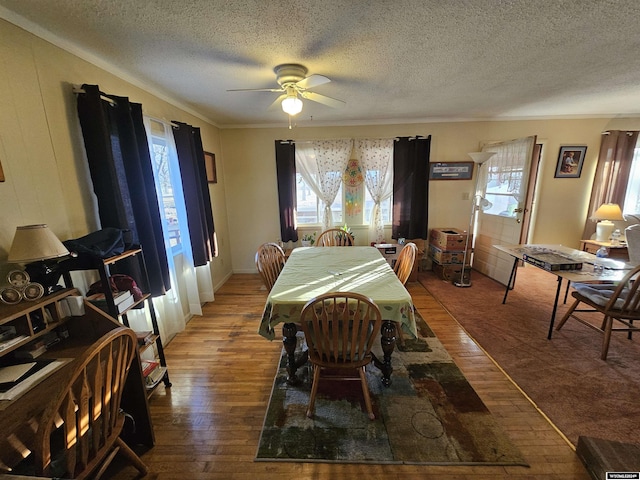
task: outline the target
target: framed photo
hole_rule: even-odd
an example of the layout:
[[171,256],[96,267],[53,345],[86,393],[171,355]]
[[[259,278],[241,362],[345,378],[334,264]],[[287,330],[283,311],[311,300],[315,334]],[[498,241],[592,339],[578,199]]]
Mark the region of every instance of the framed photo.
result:
[[468,180],[473,177],[474,161],[468,162],[451,162],[443,163],[445,162],[429,163],[430,167],[429,176],[430,180]]
[[587,148],[586,146],[562,146],[560,148],[558,160],[555,173],[555,178],[578,178],[580,177]]
[[215,154],[204,151],[205,166],[206,174],[208,183],[217,183],[217,177],[215,161]]

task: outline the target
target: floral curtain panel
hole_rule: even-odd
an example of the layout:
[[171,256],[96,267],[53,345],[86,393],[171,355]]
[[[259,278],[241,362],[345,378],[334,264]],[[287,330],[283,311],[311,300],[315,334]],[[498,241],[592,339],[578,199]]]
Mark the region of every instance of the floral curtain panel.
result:
[[334,201],[343,179],[343,175],[351,155],[353,141],[349,140],[322,140],[296,145],[295,155],[296,159],[296,166],[304,179],[317,196],[323,203],[323,213],[322,217],[323,231],[332,227],[331,205]]
[[370,241],[378,243],[382,242],[384,238],[384,224],[381,213],[380,206],[381,202],[391,196],[393,192],[393,157],[394,139],[361,139],[355,141],[355,155],[365,173],[365,185],[374,201],[374,205],[369,226],[369,235]]

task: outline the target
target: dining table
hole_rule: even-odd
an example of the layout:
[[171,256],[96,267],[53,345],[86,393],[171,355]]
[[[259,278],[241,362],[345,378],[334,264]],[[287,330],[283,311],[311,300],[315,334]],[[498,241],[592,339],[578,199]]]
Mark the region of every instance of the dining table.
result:
[[293,384],[298,382],[296,371],[306,360],[306,351],[299,359],[295,357],[298,327],[302,310],[308,301],[322,294],[330,292],[352,292],[361,294],[373,300],[379,308],[383,317],[380,339],[383,355],[382,361],[374,356],[374,364],[383,372],[382,384],[388,387],[391,383],[391,357],[394,350],[398,333],[395,327],[402,328],[402,338],[417,338],[417,332],[413,303],[411,296],[377,248],[368,246],[342,246],[338,247],[298,247],[292,251],[268,296],[259,328],[259,334],[272,341],[276,336],[276,327],[282,323],[283,344],[287,354],[288,383]]

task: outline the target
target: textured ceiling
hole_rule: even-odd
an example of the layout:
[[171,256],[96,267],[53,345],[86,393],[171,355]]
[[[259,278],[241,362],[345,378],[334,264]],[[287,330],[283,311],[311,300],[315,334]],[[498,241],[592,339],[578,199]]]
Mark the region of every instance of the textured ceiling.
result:
[[297,125],[378,123],[565,116],[640,115],[640,0],[239,0],[0,0],[0,16],[67,48],[108,65],[144,86],[184,104],[220,126],[287,124],[287,116],[279,109],[268,109],[278,93],[226,91],[230,89],[277,87],[273,67],[282,63],[302,63],[311,74],[322,74],[333,80],[313,91],[346,101],[345,107],[335,109],[306,101]]

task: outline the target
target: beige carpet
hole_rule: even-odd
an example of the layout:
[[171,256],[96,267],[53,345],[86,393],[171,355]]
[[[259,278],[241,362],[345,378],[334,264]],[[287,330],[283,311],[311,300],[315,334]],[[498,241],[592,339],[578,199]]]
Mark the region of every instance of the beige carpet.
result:
[[[568,438],[575,446],[579,436],[589,436],[628,443],[640,443],[640,334],[628,341],[625,333],[613,334],[607,362],[600,360],[602,335],[570,319],[560,332],[554,331],[552,340],[546,340],[556,287],[556,277],[531,266],[519,269],[515,289],[510,292],[506,304],[502,304],[505,290],[504,286],[474,271],[471,288],[459,288],[438,278],[431,272],[421,272],[419,280],[425,287],[493,358]],[[561,297],[556,322],[567,309]]]

